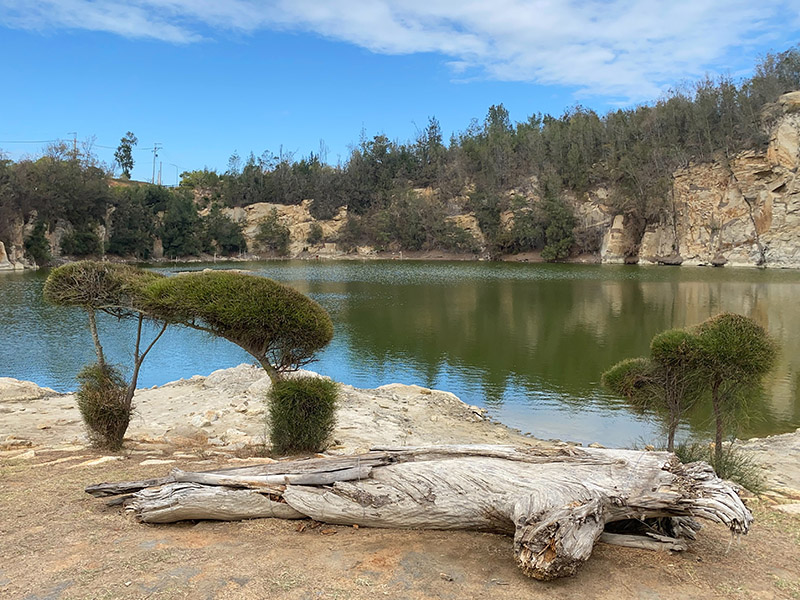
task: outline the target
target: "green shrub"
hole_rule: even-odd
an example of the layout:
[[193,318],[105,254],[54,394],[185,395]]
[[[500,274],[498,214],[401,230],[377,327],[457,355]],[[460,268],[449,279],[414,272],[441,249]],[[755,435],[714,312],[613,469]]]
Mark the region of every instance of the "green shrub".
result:
[[47,224],[42,221],[37,221],[32,231],[24,240],[24,246],[26,254],[39,266],[47,264],[51,260],[50,245],[46,237]]
[[682,443],[675,446],[675,453],[683,463],[687,463],[699,461],[705,461],[712,466],[719,477],[735,482],[753,493],[759,493],[765,490],[765,482],[760,467],[756,464],[751,456],[730,446],[723,448],[719,455],[715,453],[713,445],[698,443]]
[[641,407],[648,406],[656,400],[658,395],[653,388],[656,374],[656,368],[648,358],[634,358],[632,359],[624,359],[602,374],[601,379],[603,386],[630,401],[635,405]]
[[295,370],[313,360],[314,354],[329,343],[333,335],[333,323],[323,307],[293,288],[262,277],[237,272],[217,270],[182,274],[154,282],[146,289],[148,314],[163,321],[193,328],[222,337],[240,346],[257,360],[273,380],[278,379],[278,372]]
[[278,255],[285,256],[289,252],[290,232],[287,226],[280,222],[276,209],[274,207],[268,215],[259,224],[255,238],[262,249],[273,252]]
[[292,452],[318,452],[325,448],[335,425],[335,412],[339,386],[331,380],[314,377],[303,377],[291,379],[283,379],[274,383],[268,394],[270,404],[268,422],[273,452],[280,454]]
[[131,411],[126,402],[127,384],[117,369],[108,365],[93,363],[83,368],[77,375],[80,386],[76,395],[78,407],[88,431],[89,438],[96,447],[111,450],[117,450],[121,448],[125,432],[130,421]]
[[101,241],[95,232],[88,228],[86,229],[79,229],[69,233],[62,238],[61,245],[61,249],[63,254],[71,256],[81,256],[98,255],[102,253],[103,246]]

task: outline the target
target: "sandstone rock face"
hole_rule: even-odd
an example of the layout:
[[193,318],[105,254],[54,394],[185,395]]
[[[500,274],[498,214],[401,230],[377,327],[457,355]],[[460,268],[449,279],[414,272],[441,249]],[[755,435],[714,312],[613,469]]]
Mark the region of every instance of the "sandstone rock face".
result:
[[[660,223],[649,226],[641,241],[639,257],[641,263],[658,263],[677,252],[676,260],[688,265],[719,265],[800,268],[800,181],[797,176],[800,165],[800,112],[786,112],[777,122],[766,153],[744,152],[734,158],[726,166],[718,162],[690,166],[674,174],[672,214]],[[800,111],[800,91],[783,96],[780,105]],[[616,222],[606,237],[614,240]]]
[[13,270],[14,266],[9,260],[6,252],[4,243],[0,240],[0,271]]
[[[332,255],[341,254],[335,244],[330,241],[337,237],[346,220],[346,208],[342,207],[332,219],[316,221],[311,215],[310,210],[311,200],[304,200],[300,205],[285,205],[266,203],[257,203],[244,207],[240,207],[223,210],[224,214],[243,227],[243,232],[251,252],[258,253],[258,244],[256,240],[259,224],[271,214],[272,210],[276,210],[280,222],[288,227],[290,233],[289,256],[296,256],[305,251],[318,255]],[[307,240],[311,227],[316,222],[322,227],[323,237],[323,243],[315,246],[310,245]]]
[[486,240],[484,235],[480,228],[478,221],[474,213],[469,213],[467,214],[446,217],[447,221],[451,222],[465,230],[473,237],[480,246],[486,246]]
[[769,162],[789,169],[796,169],[800,147],[800,113],[792,113],[781,119],[777,127],[773,130],[767,153],[767,158]]
[[623,215],[616,215],[611,226],[604,236],[601,248],[601,254],[602,262],[612,264],[621,264],[625,262],[626,252],[626,239]]

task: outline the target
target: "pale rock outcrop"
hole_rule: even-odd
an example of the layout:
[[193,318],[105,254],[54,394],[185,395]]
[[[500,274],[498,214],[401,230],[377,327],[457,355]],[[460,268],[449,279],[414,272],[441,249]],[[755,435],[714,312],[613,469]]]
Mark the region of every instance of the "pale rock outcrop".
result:
[[602,263],[621,264],[625,262],[627,248],[623,215],[615,215],[611,226],[604,236],[601,248]]
[[59,395],[58,392],[46,387],[41,387],[30,381],[25,381],[7,377],[0,377],[0,403],[11,402],[18,402],[45,398]]
[[8,256],[6,252],[4,243],[0,240],[0,271],[6,271],[14,269],[14,265],[9,261]]
[[471,212],[467,214],[450,216],[446,217],[446,221],[451,222],[468,232],[476,241],[481,246],[486,246],[486,240],[484,235],[480,228],[478,221],[474,213]]
[[720,162],[694,164],[674,174],[672,196],[672,214],[660,223],[650,225],[641,239],[640,263],[661,263],[678,251],[673,259],[687,265],[712,265],[757,266],[800,268],[800,181],[797,176],[800,165],[800,112],[800,91],[782,96],[779,103],[785,111],[776,124],[766,153],[746,151],[729,160],[727,165]]
[[[260,223],[266,219],[274,209],[280,222],[289,228],[290,233],[289,256],[296,256],[305,250],[320,255],[339,254],[338,250],[332,242],[338,235],[346,220],[347,211],[346,207],[340,208],[338,213],[330,220],[315,220],[310,213],[310,207],[312,200],[304,200],[300,205],[286,205],[267,203],[257,203],[243,207],[230,208],[222,211],[232,220],[242,226],[244,236],[251,251],[257,253],[259,249],[256,239]],[[316,246],[311,246],[307,240],[311,227],[316,221],[322,228],[324,242]]]

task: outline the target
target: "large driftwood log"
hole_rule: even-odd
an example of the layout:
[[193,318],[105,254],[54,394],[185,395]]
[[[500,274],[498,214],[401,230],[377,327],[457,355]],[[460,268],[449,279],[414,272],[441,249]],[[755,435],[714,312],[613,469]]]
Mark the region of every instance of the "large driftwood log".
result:
[[597,541],[644,548],[684,549],[699,527],[693,516],[724,524],[735,533],[746,533],[753,518],[732,486],[718,478],[706,463],[681,464],[674,455],[662,452],[573,448],[549,449],[500,446],[435,446],[415,448],[382,448],[357,456],[316,458],[198,473],[176,470],[163,479],[88,486],[86,491],[94,496],[129,495],[123,503],[141,522],[162,523],[188,519],[309,518],[329,523],[398,528],[470,529],[513,534],[516,562],[525,573],[542,581],[572,574],[590,555]]

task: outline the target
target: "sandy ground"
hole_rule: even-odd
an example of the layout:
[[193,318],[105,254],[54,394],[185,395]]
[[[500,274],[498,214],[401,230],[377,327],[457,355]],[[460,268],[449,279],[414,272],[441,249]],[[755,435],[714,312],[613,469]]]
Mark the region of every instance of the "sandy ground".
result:
[[[289,599],[462,598],[800,598],[800,517],[774,510],[774,504],[788,505],[800,484],[799,433],[745,443],[764,464],[774,486],[784,493],[749,501],[757,519],[749,535],[733,541],[725,528],[708,525],[685,553],[654,552],[597,545],[592,557],[576,577],[545,584],[527,578],[514,566],[510,537],[481,533],[380,530],[265,519],[234,523],[192,522],[169,525],[143,525],[82,491],[87,484],[162,476],[172,467],[199,470],[252,463],[265,442],[263,396],[268,383],[257,368],[242,366],[136,393],[137,416],[129,429],[130,438],[123,453],[105,456],[87,446],[73,396],[57,394],[25,382],[0,379],[0,585],[0,599],[157,598],[285,598]],[[349,453],[377,445],[498,442],[523,445],[543,443],[486,420],[480,409],[465,405],[452,394],[411,386],[391,385],[372,391],[343,386],[334,453]]]

